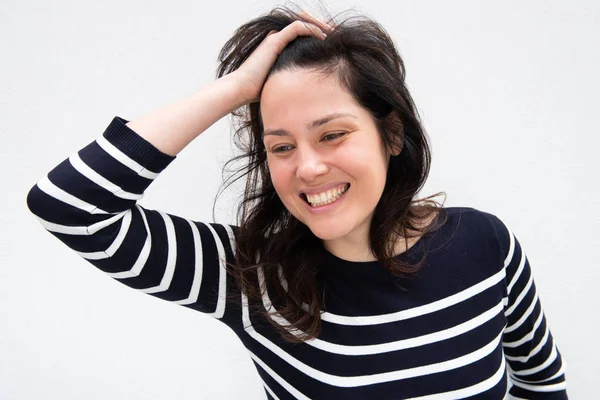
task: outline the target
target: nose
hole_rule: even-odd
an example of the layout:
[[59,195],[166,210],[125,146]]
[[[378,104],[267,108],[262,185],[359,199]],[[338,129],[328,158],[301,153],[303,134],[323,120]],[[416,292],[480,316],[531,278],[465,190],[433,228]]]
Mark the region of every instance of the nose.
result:
[[319,176],[328,173],[329,168],[322,156],[318,151],[307,146],[303,148],[297,147],[296,151],[297,153],[297,167],[296,174],[299,179],[306,181],[311,181]]

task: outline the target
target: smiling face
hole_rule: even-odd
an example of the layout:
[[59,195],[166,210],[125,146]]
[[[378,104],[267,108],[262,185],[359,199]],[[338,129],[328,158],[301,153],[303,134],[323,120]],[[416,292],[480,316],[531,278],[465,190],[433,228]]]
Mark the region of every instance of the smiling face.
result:
[[280,199],[292,215],[309,227],[313,234],[323,240],[326,248],[336,255],[348,258],[351,254],[368,248],[368,236],[371,217],[384,189],[389,155],[385,150],[374,120],[369,111],[358,104],[353,97],[340,86],[336,77],[304,69],[276,72],[265,83],[261,96],[261,112],[264,129],[264,141],[271,180]]

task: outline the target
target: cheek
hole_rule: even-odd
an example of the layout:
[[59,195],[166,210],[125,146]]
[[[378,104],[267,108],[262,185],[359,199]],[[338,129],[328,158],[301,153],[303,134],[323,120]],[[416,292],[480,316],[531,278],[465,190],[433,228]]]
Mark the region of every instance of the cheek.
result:
[[284,165],[275,161],[269,164],[269,171],[271,180],[276,191],[280,196],[280,197],[291,190],[292,190],[291,186],[292,180],[291,170]]
[[370,151],[368,152],[357,152],[351,159],[351,166],[349,163],[347,171],[357,180],[358,196],[365,201],[369,203],[378,201],[384,189],[387,175],[386,161],[378,151]]
[[376,149],[372,149],[366,145],[361,146],[355,146],[349,147],[338,153],[335,158],[335,164],[340,168],[349,172],[353,175],[362,176],[368,175],[372,178],[376,178],[387,171],[387,165],[386,158]]

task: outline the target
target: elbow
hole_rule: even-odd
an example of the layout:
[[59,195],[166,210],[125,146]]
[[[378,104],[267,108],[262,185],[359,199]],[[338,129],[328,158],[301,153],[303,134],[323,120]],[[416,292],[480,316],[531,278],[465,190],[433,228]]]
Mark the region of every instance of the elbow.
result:
[[40,190],[36,183],[28,192],[26,198],[26,204],[30,212],[37,216],[44,205],[44,201],[45,193]]

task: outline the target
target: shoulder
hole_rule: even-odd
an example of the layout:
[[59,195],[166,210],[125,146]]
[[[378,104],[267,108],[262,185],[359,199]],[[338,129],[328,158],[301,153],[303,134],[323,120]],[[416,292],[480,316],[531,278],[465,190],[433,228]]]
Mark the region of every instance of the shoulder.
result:
[[454,244],[459,243],[465,249],[480,250],[484,250],[490,255],[504,259],[509,251],[512,243],[512,234],[504,222],[496,215],[490,212],[481,210],[471,207],[462,206],[460,207],[445,207],[444,209],[446,214],[445,231],[450,231]]
[[447,215],[447,224],[453,225],[457,228],[462,228],[474,233],[488,234],[504,236],[508,233],[508,229],[502,220],[496,215],[490,212],[477,209],[472,207],[461,206],[459,207],[445,207],[444,209]]
[[503,229],[503,225],[500,219],[494,214],[471,207],[444,207],[440,216],[444,221],[439,229],[435,231],[428,237],[426,249],[428,260],[427,265],[421,273],[424,278],[438,283],[450,293],[457,293],[468,288],[486,281],[490,285],[494,285],[503,280],[506,253],[499,238]]

